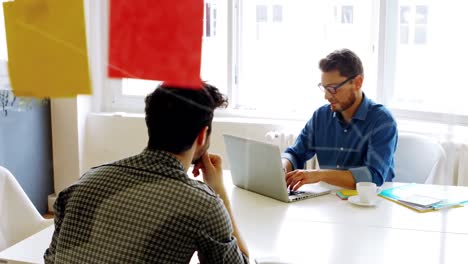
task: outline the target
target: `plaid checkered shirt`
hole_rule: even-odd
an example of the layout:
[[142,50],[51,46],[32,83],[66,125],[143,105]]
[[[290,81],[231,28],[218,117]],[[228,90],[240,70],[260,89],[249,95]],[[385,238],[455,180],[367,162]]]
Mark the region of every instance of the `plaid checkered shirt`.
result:
[[44,255],[45,263],[188,263],[196,250],[202,263],[248,263],[247,259],[238,248],[236,240],[232,235],[233,229],[228,213],[221,199],[206,184],[188,177],[182,165],[174,156],[162,151],[154,151],[146,149],[141,154],[109,164],[93,168],[86,173],[75,183],[60,193],[54,206],[55,214],[55,229],[51,243]]

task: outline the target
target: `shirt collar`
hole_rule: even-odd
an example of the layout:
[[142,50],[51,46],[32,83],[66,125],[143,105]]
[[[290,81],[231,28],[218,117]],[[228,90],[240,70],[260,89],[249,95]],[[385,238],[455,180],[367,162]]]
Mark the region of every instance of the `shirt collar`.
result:
[[366,119],[370,103],[369,99],[366,97],[364,93],[363,92],[362,101],[356,112],[353,117],[353,119],[364,120]]
[[183,179],[188,177],[182,164],[175,156],[168,152],[160,150],[151,150],[146,148],[139,154],[129,158],[115,162],[114,164],[132,167],[140,170],[149,172],[164,176],[175,178]]
[[[364,93],[363,94],[363,95],[361,103],[356,112],[352,118],[353,119],[361,120],[365,120],[366,119],[370,103],[371,103],[369,99],[366,97]],[[338,119],[340,122],[344,122],[344,120],[340,112],[334,112],[333,115],[333,117],[338,118]]]
[[140,155],[141,155],[147,159],[152,163],[154,163],[158,162],[168,166],[174,169],[177,169],[184,170],[184,168],[181,162],[172,154],[168,152],[161,150],[153,150],[146,148],[145,148]]

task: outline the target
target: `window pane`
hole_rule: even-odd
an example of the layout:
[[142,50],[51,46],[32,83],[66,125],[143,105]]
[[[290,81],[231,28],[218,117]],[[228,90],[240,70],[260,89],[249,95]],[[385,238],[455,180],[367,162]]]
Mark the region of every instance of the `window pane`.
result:
[[0,61],[2,60],[6,61],[8,56],[7,53],[6,41],[5,28],[4,22],[3,7],[3,1],[0,1]]
[[[227,1],[205,0],[204,13],[204,33],[202,47],[202,53],[201,76],[202,80],[206,81],[213,85],[217,86],[222,93],[227,93]],[[127,95],[144,96],[152,91],[156,87],[159,82],[130,79],[125,79],[122,83],[122,94]]]
[[427,24],[428,11],[428,7],[426,6],[416,6],[416,24]]
[[[376,68],[374,54],[372,50],[377,25],[374,10],[377,1],[367,0],[346,1],[347,6],[337,5],[337,1],[311,1],[307,0],[285,1],[260,1],[243,1],[241,10],[240,63],[237,97],[237,108],[261,110],[267,112],[284,111],[304,112],[310,115],[315,108],[326,103],[324,95],[317,86],[321,78],[321,73],[318,67],[319,60],[336,49],[348,48],[356,52],[363,60],[366,76],[363,89],[370,96],[375,98]],[[282,9],[282,21],[275,21],[275,5],[277,10]],[[261,24],[258,15],[266,13],[258,10],[266,10],[267,15],[261,15]],[[342,24],[342,16],[347,24]],[[273,11],[273,19],[269,15]]]
[[266,22],[268,18],[267,7],[266,5],[257,5],[256,8],[256,21],[259,22]]
[[409,26],[407,25],[401,25],[400,28],[400,44],[408,44],[409,38]]
[[461,0],[449,0],[445,1],[429,1],[426,6],[417,6],[415,22],[420,22],[421,24],[412,25],[414,30],[414,45],[398,45],[397,49],[395,71],[396,69],[394,92],[392,106],[406,109],[441,112],[464,114],[468,114],[468,109],[465,105],[468,94],[468,85],[464,78],[466,74],[466,61],[468,61],[468,53],[464,52],[468,46],[468,34],[462,34],[459,29],[460,21],[465,15],[468,6],[468,2]]
[[410,7],[408,6],[400,6],[400,24],[409,24],[410,16]]
[[353,24],[353,6],[342,6],[342,12],[341,19],[341,23],[346,24]]
[[426,38],[427,38],[426,34],[427,34],[426,30],[426,26],[416,26],[415,29],[414,43],[417,44],[426,44]]
[[6,39],[4,23],[3,10],[3,6],[1,0],[0,3],[0,90],[9,90],[11,89],[7,70],[7,60],[8,56],[7,54]]
[[153,81],[137,79],[125,78],[122,82],[122,94],[126,95],[141,96],[145,96],[153,91],[161,82],[159,81]]
[[[212,27],[211,23],[212,19],[212,11],[211,13],[212,4],[210,3],[205,3],[205,15],[204,17],[205,21],[204,36],[206,37],[210,37],[212,34]],[[215,19],[214,16],[213,19]]]
[[273,8],[273,22],[282,22],[282,6],[280,5],[274,5]]
[[201,76],[202,80],[206,81],[213,85],[217,86],[223,93],[227,93],[227,45],[227,1],[205,0],[205,4],[210,4],[210,13],[205,13],[205,19],[210,20],[211,30],[211,35],[203,37],[202,49],[202,53]]

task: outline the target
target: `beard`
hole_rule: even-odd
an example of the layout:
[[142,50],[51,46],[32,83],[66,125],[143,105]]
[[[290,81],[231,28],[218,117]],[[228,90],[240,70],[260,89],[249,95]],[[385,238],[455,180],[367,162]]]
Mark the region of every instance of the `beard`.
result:
[[345,111],[351,107],[353,106],[356,101],[356,96],[354,93],[350,93],[350,94],[346,101],[341,102],[336,100],[337,106],[333,106],[331,103],[331,108],[333,112],[341,112]]
[[201,162],[202,157],[207,151],[210,145],[209,138],[206,139],[204,146],[200,150],[195,153],[193,158],[192,160],[192,164],[194,165],[199,163],[200,162]]

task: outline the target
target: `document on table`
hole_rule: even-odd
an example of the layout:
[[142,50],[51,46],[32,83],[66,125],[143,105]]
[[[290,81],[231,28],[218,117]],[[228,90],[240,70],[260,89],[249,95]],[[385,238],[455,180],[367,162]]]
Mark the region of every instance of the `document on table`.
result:
[[384,198],[396,202],[409,208],[421,212],[425,212],[443,209],[444,208],[457,207],[462,206],[468,203],[468,197],[466,194],[457,192],[450,192],[446,190],[444,186],[439,186],[419,184],[411,183],[383,190],[379,195]]

